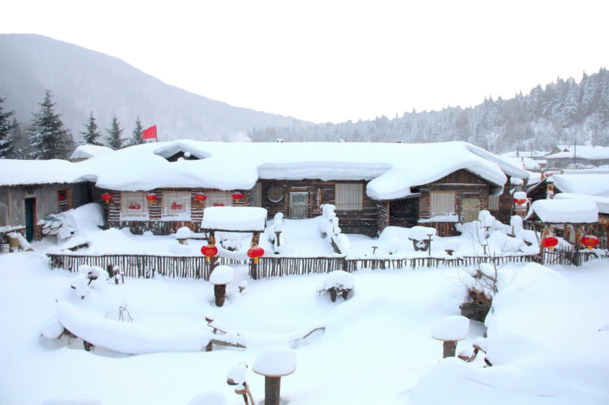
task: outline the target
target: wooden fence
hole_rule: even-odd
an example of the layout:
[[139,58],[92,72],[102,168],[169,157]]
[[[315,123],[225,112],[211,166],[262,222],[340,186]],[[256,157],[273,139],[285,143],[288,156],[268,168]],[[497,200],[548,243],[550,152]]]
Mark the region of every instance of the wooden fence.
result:
[[[110,265],[119,267],[127,277],[135,277],[152,278],[156,274],[176,278],[202,278],[208,281],[210,273],[210,265],[203,256],[164,256],[129,254],[113,254],[100,256],[65,254],[48,254],[51,269],[62,268],[76,273],[81,265],[97,266],[105,269]],[[216,265],[247,264],[247,261],[242,261],[224,258],[216,258]]]
[[[215,265],[250,264],[250,273],[255,279],[331,272],[337,270],[343,270],[350,272],[365,269],[381,270],[388,269],[409,269],[452,267],[469,267],[484,263],[496,264],[537,262],[552,265],[579,265],[593,258],[609,258],[608,251],[579,251],[563,249],[556,249],[551,252],[547,251],[540,255],[482,256],[464,256],[443,258],[427,257],[392,259],[350,259],[342,257],[280,257],[276,256],[260,257],[257,265],[253,265],[253,261],[236,260],[227,258],[215,258]],[[209,279],[211,266],[203,256],[164,256],[125,254],[118,254],[99,256],[90,256],[70,254],[48,254],[51,269],[62,268],[74,272],[82,265],[98,266],[105,269],[110,265],[119,267],[129,277],[141,277],[150,278],[157,274],[169,277],[180,278]]]

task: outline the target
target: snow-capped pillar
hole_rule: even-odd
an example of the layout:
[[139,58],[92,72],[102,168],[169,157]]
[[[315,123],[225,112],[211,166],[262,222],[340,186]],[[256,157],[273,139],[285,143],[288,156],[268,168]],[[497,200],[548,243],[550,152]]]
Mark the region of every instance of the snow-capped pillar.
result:
[[255,360],[253,365],[253,369],[255,373],[265,376],[265,405],[280,405],[280,393],[281,377],[292,374],[296,368],[296,355],[293,350],[285,348],[277,348],[268,350],[260,354]]
[[210,276],[209,282],[214,285],[214,289],[215,303],[217,307],[222,307],[225,301],[226,297],[226,285],[230,283],[233,279],[234,275],[234,270],[230,266],[222,265],[214,269]]
[[432,330],[432,338],[443,341],[443,358],[455,356],[457,342],[466,338],[469,332],[469,319],[463,316],[450,316],[441,320]]

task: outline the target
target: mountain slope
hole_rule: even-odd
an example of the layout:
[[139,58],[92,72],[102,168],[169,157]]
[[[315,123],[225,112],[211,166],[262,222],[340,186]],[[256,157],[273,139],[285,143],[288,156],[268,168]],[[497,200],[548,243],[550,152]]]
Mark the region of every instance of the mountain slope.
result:
[[4,108],[9,111],[14,110],[18,121],[28,126],[33,112],[37,111],[47,89],[52,90],[56,113],[61,114],[65,126],[71,130],[76,140],[80,139],[80,134],[92,111],[104,138],[114,113],[119,118],[124,138],[130,137],[136,118],[140,118],[144,126],[158,125],[160,141],[184,138],[207,140],[234,139],[255,128],[292,126],[297,121],[292,118],[232,106],[191,93],[169,85],[138,70],[117,58],[43,36],[24,34],[1,34],[0,39],[0,97],[5,97]]

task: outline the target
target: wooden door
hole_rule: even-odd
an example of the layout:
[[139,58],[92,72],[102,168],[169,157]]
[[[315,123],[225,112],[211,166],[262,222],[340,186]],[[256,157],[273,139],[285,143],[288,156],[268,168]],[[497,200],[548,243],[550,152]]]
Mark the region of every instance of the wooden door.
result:
[[464,198],[461,202],[461,223],[471,222],[478,220],[479,213],[480,209],[480,200],[477,198]]
[[25,198],[25,211],[26,233],[26,238],[28,241],[32,241],[35,235],[36,213],[36,198]]

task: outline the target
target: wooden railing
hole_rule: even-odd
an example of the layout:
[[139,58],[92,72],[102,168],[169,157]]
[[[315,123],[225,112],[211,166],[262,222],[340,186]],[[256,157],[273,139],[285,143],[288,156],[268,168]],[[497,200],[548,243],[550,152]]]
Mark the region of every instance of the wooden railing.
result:
[[[97,266],[106,269],[110,265],[118,267],[124,272],[126,277],[137,277],[152,278],[156,274],[177,278],[202,278],[208,281],[210,273],[210,265],[203,256],[164,256],[129,254],[113,254],[100,256],[65,254],[48,254],[51,269],[62,268],[76,273],[81,265]],[[245,264],[248,262],[222,258],[217,258],[217,264]]]
[[[580,251],[557,249],[552,252],[546,252],[542,255],[478,256],[401,258],[397,259],[365,259],[338,257],[290,257],[276,256],[260,257],[257,265],[253,265],[253,261],[236,260],[227,258],[216,258],[215,265],[250,264],[250,275],[256,279],[295,275],[326,273],[336,270],[343,270],[350,272],[365,269],[383,270],[388,269],[410,269],[449,267],[469,267],[484,263],[496,264],[537,262],[552,265],[579,265],[593,258],[609,258],[608,251]],[[48,254],[51,269],[61,268],[74,272],[82,265],[98,266],[105,269],[110,265],[119,267],[127,277],[139,277],[150,278],[157,274],[169,277],[182,278],[209,279],[211,266],[203,256],[165,256],[126,254],[117,254],[98,256],[92,256],[69,254]]]

